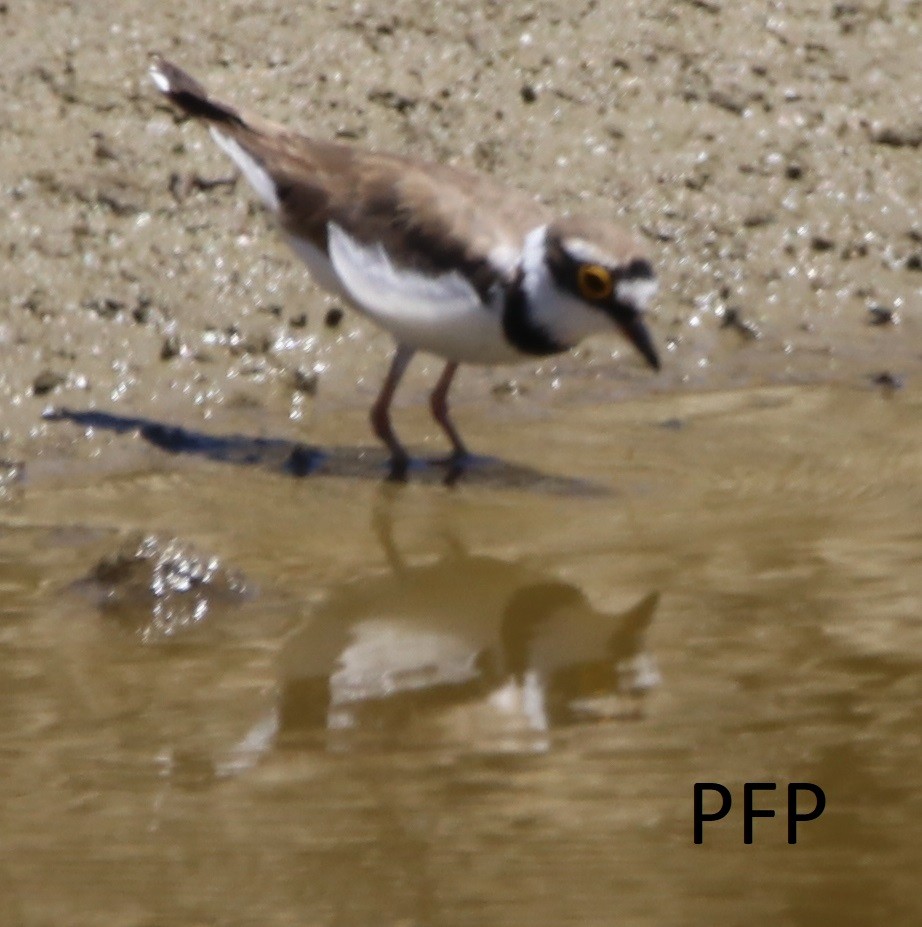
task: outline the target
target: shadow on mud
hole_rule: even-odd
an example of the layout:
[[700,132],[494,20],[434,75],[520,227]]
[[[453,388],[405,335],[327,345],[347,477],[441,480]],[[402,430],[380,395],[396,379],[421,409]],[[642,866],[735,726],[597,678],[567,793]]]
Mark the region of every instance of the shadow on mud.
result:
[[102,411],[61,408],[47,412],[44,417],[50,421],[67,421],[83,427],[123,434],[134,433],[150,444],[167,453],[202,457],[217,462],[265,469],[298,478],[327,477],[447,485],[465,484],[492,488],[536,491],[554,495],[604,495],[610,493],[606,487],[584,480],[547,474],[526,465],[508,463],[493,457],[473,457],[460,464],[416,457],[409,466],[394,470],[384,449],[376,447],[349,447],[327,448],[282,439],[254,437],[243,434],[216,435],[147,418],[126,416]]

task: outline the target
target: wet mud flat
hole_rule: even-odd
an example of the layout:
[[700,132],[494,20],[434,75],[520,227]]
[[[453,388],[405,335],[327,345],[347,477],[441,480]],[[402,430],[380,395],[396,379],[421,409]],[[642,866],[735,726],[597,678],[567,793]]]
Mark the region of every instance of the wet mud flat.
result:
[[[0,4],[4,51],[0,192],[8,219],[0,228],[0,575],[1,921],[12,924],[579,923],[785,920],[816,923],[918,922],[920,658],[922,270],[919,5],[647,3],[559,8],[559,4],[324,5],[189,3],[86,5],[49,0]],[[315,290],[206,135],[162,106],[144,75],[151,49],[175,57],[224,97],[316,134],[477,166],[558,206],[612,215],[644,236],[663,283],[651,321],[666,363],[654,378],[614,339],[532,367],[462,371],[455,412],[481,461],[458,478],[424,465],[395,485],[368,432],[367,410],[385,368],[389,342]],[[698,781],[817,781],[829,794],[829,810],[789,849],[780,815],[741,856],[738,819],[710,832],[706,858],[691,847],[691,785]],[[438,367],[421,359],[401,392],[395,421],[420,459],[443,453],[423,401]]]

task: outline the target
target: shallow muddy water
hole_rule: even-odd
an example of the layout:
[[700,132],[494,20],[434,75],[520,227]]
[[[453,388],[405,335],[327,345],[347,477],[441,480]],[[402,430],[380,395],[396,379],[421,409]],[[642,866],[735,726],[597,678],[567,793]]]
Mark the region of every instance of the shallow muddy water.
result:
[[[0,512],[0,712],[3,923],[16,924],[412,924],[915,923],[922,912],[917,889],[922,834],[919,712],[922,653],[922,444],[919,393],[789,387],[557,410],[553,439],[534,423],[472,422],[471,438],[504,456],[448,489],[424,474],[404,485],[385,482],[377,459],[345,475],[296,477],[257,458],[232,463],[184,452],[169,454],[131,431],[111,439],[122,449],[117,473],[88,458],[63,474],[51,468],[10,487]],[[784,795],[790,781],[814,782],[826,792],[827,810],[788,847]],[[734,791],[734,809],[692,844],[692,792],[695,781],[721,781]],[[121,570],[140,533],[181,539],[182,554],[160,552],[161,580],[145,587],[143,563],[126,583]],[[777,782],[756,800],[778,817],[755,820],[755,844],[742,845],[742,783]],[[541,462],[525,480],[513,461]],[[363,422],[341,422],[361,443]]]

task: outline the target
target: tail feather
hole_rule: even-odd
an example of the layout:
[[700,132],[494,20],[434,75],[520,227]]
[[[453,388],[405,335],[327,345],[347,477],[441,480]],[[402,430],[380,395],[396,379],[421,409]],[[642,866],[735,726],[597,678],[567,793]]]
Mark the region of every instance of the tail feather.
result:
[[204,119],[212,123],[242,125],[243,121],[237,110],[223,103],[211,99],[203,86],[190,75],[176,65],[157,55],[150,66],[150,76],[158,90],[182,110],[191,116]]
[[265,130],[272,128],[270,124],[253,116],[245,116],[231,106],[212,99],[202,85],[179,67],[156,55],[150,69],[150,77],[160,92],[186,113],[210,123],[210,131],[217,144],[234,162],[268,208],[277,212],[280,207],[277,183],[266,164],[266,148],[263,142]]

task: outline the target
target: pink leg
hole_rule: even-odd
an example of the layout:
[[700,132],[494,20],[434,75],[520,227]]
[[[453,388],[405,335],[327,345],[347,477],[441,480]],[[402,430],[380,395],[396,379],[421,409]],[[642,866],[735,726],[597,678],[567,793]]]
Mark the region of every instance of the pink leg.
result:
[[435,420],[442,428],[451,442],[453,450],[452,456],[455,460],[466,457],[468,452],[459,434],[450,418],[447,397],[450,386],[458,367],[457,362],[448,362],[445,367],[430,397],[430,409]]
[[383,441],[390,451],[393,465],[402,466],[408,462],[409,456],[393,431],[390,418],[390,405],[400,381],[416,350],[405,345],[398,344],[389,370],[376,400],[371,410],[371,423],[376,436]]

